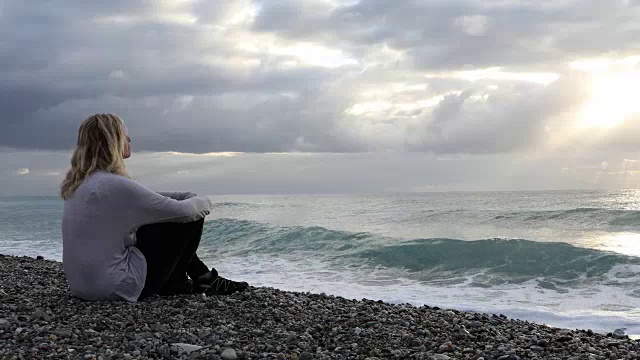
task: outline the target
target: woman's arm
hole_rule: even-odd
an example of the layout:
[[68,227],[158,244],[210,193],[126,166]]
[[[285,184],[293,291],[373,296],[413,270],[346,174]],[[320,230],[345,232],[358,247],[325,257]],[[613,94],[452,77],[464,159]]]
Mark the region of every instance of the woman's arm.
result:
[[157,193],[137,182],[120,176],[115,175],[102,179],[97,189],[98,199],[114,210],[114,214],[124,216],[125,221],[132,230],[147,224],[165,222],[188,222],[195,221],[209,214],[212,204],[208,198],[198,196],[179,201]]
[[190,192],[159,192],[157,193],[166,197],[169,197],[175,200],[182,201],[180,200],[185,200],[197,196],[197,194]]

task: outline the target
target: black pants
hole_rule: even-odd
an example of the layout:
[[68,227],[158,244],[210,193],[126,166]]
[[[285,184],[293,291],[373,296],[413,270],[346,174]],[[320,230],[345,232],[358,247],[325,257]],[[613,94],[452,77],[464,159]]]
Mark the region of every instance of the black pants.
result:
[[188,282],[187,274],[192,280],[208,272],[208,267],[196,256],[196,251],[199,245],[204,225],[204,219],[188,223],[160,223],[142,226],[136,232],[137,243],[136,245],[145,257],[147,264],[147,272],[145,285],[140,298],[146,297],[152,294],[170,294],[175,287]]

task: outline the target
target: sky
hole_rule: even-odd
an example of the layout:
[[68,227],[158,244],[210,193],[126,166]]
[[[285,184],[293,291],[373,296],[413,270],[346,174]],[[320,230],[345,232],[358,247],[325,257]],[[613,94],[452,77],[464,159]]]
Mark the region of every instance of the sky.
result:
[[130,173],[141,182],[157,190],[188,190],[206,194],[356,193],[482,190],[612,189],[640,187],[640,100],[640,1],[634,0],[270,0],[97,0],[42,2],[0,0],[0,159],[0,195],[55,195],[68,166],[79,123],[94,113],[115,112],[126,122],[132,141],[133,157],[126,162]]

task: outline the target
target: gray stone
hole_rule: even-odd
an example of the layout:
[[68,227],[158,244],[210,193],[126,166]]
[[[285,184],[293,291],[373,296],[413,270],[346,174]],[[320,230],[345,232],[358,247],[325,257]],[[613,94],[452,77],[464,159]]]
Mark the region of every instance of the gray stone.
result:
[[435,354],[430,358],[433,360],[449,360],[450,358],[449,356],[442,354]]
[[55,335],[62,338],[70,338],[73,334],[68,330],[54,330],[53,333]]
[[37,319],[43,320],[47,322],[51,321],[51,316],[41,309],[37,309],[33,312],[32,316]]
[[539,341],[538,339],[537,345],[542,347],[546,347],[548,345],[548,341],[544,339],[540,339]]
[[484,326],[482,322],[478,321],[472,321],[468,323],[468,327],[471,328],[480,328]]
[[153,330],[157,332],[163,332],[167,331],[167,327],[165,325],[161,324],[153,324],[149,327]]
[[627,330],[624,328],[619,328],[621,329],[617,329],[613,332],[613,336],[619,338],[625,338],[627,336],[624,330]]
[[586,348],[587,352],[592,353],[590,354],[600,355],[601,353],[601,352],[593,347],[594,346],[590,346]]
[[230,348],[226,348],[220,355],[223,360],[235,360],[237,359],[237,355],[234,349]]
[[158,349],[158,353],[164,357],[168,357],[170,354],[170,349],[169,345],[165,344],[162,344]]
[[172,343],[171,345],[179,348],[183,350],[184,352],[189,353],[202,349],[202,346],[195,345],[191,344],[183,343]]

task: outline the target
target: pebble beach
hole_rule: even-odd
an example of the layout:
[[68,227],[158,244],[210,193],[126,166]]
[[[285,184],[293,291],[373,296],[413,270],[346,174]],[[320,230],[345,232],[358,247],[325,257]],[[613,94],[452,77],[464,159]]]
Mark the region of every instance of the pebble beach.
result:
[[561,329],[493,314],[473,313],[427,306],[417,307],[407,304],[391,304],[364,299],[355,300],[322,294],[287,292],[271,288],[250,288],[244,292],[228,296],[185,295],[169,297],[152,297],[137,303],[115,302],[85,302],[70,295],[61,263],[40,258],[20,257],[0,255],[0,359],[342,359],[518,359],[640,359],[640,342],[619,333],[601,334],[586,330]]

